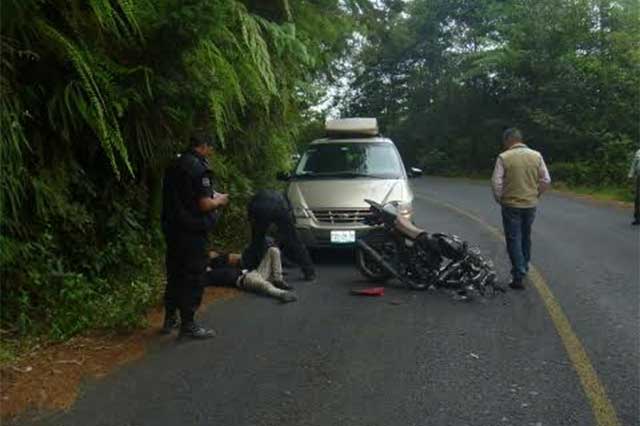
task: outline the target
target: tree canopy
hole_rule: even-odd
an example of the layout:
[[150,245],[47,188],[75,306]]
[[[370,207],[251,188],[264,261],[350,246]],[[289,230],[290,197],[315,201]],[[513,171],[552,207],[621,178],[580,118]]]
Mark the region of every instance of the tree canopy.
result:
[[520,126],[530,144],[543,152],[555,169],[556,178],[582,184],[621,183],[625,178],[628,158],[639,142],[640,94],[640,6],[637,1],[565,0],[488,0],[484,1],[446,0],[402,2],[390,0],[379,2],[380,16],[368,26],[363,47],[355,59],[357,71],[350,93],[343,101],[343,113],[351,115],[372,115],[380,118],[386,130],[412,158],[419,157],[423,166],[431,173],[487,171],[500,148],[500,135],[505,127]]

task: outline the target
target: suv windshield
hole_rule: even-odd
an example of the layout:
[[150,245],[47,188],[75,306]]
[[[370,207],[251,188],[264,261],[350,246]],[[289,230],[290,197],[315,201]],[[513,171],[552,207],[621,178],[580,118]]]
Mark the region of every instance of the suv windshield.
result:
[[303,155],[295,171],[294,177],[320,178],[325,177],[357,177],[395,179],[402,177],[402,167],[397,152],[391,143],[370,143],[366,142],[346,143],[331,142],[331,143],[312,145]]

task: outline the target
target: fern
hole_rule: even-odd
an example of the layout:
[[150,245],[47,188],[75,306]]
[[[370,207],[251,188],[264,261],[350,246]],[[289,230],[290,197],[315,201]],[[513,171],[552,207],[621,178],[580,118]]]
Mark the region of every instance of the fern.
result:
[[0,130],[0,181],[0,226],[5,226],[8,222],[14,224],[19,220],[19,210],[25,197],[25,173],[23,165],[23,152],[30,149],[23,123],[23,108],[19,99],[16,95],[12,78],[14,72],[13,59],[17,53],[13,44],[5,37],[0,37]]
[[[98,77],[96,68],[90,61],[90,57],[86,51],[77,46],[59,32],[40,19],[35,25],[47,36],[60,45],[68,55],[73,64],[75,69],[79,76],[85,93],[89,101],[90,109],[85,116],[87,123],[95,130],[116,175],[120,175],[116,159],[115,152],[119,153],[129,172],[133,174],[126,147],[124,143],[113,107],[107,103],[104,92],[105,86],[109,86],[110,79],[104,72]],[[97,82],[101,77],[102,87]]]
[[262,36],[262,31],[255,17],[247,13],[245,8],[237,2],[235,12],[240,27],[244,42],[256,68],[261,75],[267,89],[274,95],[278,95],[276,81],[271,62],[271,57],[268,49],[267,44]]
[[127,42],[133,42],[134,37],[137,37],[140,41],[144,41],[138,17],[142,7],[147,8],[151,7],[150,3],[141,1],[137,2],[126,0],[89,0],[89,4],[96,19],[102,28],[114,34],[117,38],[122,39]]

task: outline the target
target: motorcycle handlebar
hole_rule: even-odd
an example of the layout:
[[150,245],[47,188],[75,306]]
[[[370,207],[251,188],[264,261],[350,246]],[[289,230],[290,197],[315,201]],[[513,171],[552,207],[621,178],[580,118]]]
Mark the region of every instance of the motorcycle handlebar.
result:
[[364,199],[365,202],[369,204],[369,205],[377,210],[382,210],[382,205],[372,200],[368,199]]

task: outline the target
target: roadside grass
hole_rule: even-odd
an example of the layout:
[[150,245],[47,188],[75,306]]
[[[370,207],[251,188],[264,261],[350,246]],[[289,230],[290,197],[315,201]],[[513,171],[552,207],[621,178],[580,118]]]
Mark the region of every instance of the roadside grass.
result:
[[568,192],[580,195],[585,195],[600,201],[612,201],[633,202],[634,198],[634,194],[630,184],[628,188],[623,188],[615,186],[599,186],[595,187],[591,186],[575,186],[566,184],[562,182],[553,182],[553,189],[562,192]]
[[5,365],[15,362],[20,352],[18,348],[18,341],[6,339],[2,339],[0,342],[0,368]]
[[[620,202],[624,202],[633,203],[634,199],[634,190],[633,185],[630,180],[628,186],[602,185],[595,186],[591,185],[571,185],[567,183],[553,180],[551,190],[562,193],[566,193],[583,196],[587,196],[593,199],[601,201]],[[454,178],[478,182],[489,182],[491,175],[491,171],[486,172],[476,172],[461,174],[446,175],[442,177]]]

